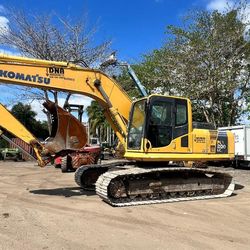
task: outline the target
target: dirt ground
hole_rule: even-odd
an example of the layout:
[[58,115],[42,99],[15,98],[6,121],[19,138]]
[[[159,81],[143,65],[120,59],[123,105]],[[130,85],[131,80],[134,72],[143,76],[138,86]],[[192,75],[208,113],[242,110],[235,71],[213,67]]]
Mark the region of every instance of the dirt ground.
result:
[[237,184],[237,189],[232,197],[221,199],[196,201],[121,208],[114,208],[100,200],[93,192],[89,193],[83,192],[76,185],[74,181],[74,173],[62,174],[60,170],[50,166],[42,169],[29,162],[16,163],[12,162],[0,162],[0,249],[116,249],[249,249],[250,243],[250,170],[236,170],[228,169],[235,177]]

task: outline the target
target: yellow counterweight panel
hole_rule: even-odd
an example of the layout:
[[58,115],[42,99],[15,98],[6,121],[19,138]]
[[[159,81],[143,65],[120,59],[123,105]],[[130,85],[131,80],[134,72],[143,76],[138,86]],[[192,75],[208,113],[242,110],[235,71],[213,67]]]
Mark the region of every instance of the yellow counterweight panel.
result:
[[235,139],[234,135],[231,131],[227,131],[228,143],[228,151],[231,156],[232,154],[235,155]]
[[[215,154],[215,152],[217,156],[218,152],[215,150],[218,146],[218,142],[220,145],[220,132],[218,132],[218,130],[195,129],[194,129],[192,133],[193,134],[192,139],[193,137],[192,148],[192,152],[194,153]],[[223,141],[223,146],[229,155],[234,154],[234,135],[229,130],[224,136],[227,142],[225,145]]]

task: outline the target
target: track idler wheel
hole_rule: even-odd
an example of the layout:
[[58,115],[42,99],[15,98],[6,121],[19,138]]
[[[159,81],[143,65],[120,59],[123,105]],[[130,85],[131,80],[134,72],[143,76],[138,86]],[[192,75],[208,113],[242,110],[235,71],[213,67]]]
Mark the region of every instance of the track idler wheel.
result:
[[119,180],[115,181],[115,180],[110,183],[109,191],[111,196],[115,198],[126,197],[127,197],[126,188],[124,182],[121,180]]

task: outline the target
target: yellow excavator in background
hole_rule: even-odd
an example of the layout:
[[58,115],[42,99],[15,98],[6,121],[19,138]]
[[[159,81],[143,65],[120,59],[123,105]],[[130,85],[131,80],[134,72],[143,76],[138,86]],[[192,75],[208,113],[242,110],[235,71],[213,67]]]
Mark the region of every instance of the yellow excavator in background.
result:
[[1,115],[0,122],[0,127],[5,129],[12,134],[17,137],[21,139],[28,144],[32,146],[36,155],[37,159],[36,159],[22,148],[11,140],[6,136],[4,135],[2,130],[0,128],[0,137],[1,137],[5,140],[13,145],[18,148],[25,154],[30,158],[37,161],[40,166],[44,166],[46,165],[46,161],[42,158],[43,145],[23,126],[5,107],[1,104],[0,105],[0,117]]
[[[232,178],[229,174],[218,171],[174,166],[168,166],[169,161],[221,161],[234,159],[234,138],[232,132],[222,132],[215,130],[193,128],[191,103],[189,99],[175,96],[150,95],[133,102],[115,80],[98,70],[83,68],[72,63],[41,60],[19,57],[0,55],[0,81],[9,84],[16,84],[45,89],[50,89],[88,96],[96,100],[105,109],[104,113],[120,141],[124,145],[125,151],[124,157],[129,161],[108,164],[104,165],[82,166],[75,173],[76,182],[87,188],[95,184],[97,194],[105,201],[114,206],[122,206],[202,199],[225,197],[231,195],[234,189]],[[58,121],[58,127],[62,126]]]
[[0,130],[0,137],[1,137],[12,145],[20,150],[30,158],[37,161],[42,168],[50,162],[61,160],[59,161],[62,166],[62,172],[67,171],[67,168],[63,165],[65,161],[68,161],[68,165],[74,170],[81,165],[96,163],[99,158],[101,149],[97,147],[85,147],[87,140],[87,132],[85,126],[72,115],[54,103],[49,101],[45,101],[44,106],[50,113],[52,117],[52,131],[50,137],[46,139],[46,143],[42,143],[24,127],[24,125],[17,120],[1,103],[0,106],[0,128],[4,129],[31,146],[34,150],[36,158],[33,156],[19,145],[11,140]]

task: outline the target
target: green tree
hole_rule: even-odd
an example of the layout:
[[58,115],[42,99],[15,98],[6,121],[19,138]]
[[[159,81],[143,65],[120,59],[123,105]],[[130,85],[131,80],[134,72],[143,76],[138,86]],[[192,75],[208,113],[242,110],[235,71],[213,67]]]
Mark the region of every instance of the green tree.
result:
[[236,124],[238,119],[244,111],[243,107],[249,94],[250,63],[249,65],[250,46],[247,29],[249,27],[239,19],[239,13],[242,13],[243,6],[225,13],[202,11],[198,13],[192,13],[185,20],[182,27],[168,26],[167,31],[167,40],[162,48],[155,50],[144,57],[142,62],[137,70],[141,74],[141,79],[151,92],[173,95],[187,96],[193,101],[193,114],[195,119],[211,122],[215,125],[220,126],[227,126]]
[[34,125],[35,125],[34,128],[34,134],[36,137],[44,140],[45,139],[48,137],[49,137],[48,123],[45,121],[36,121]]
[[94,137],[99,137],[101,141],[106,140],[107,136],[107,128],[109,125],[104,115],[104,111],[102,107],[95,101],[92,101],[90,106],[88,106],[86,110],[89,118],[89,124],[90,134]]
[[19,102],[20,103],[18,103],[12,107],[11,112],[32,134],[38,138],[44,139],[48,137],[49,136],[47,123],[45,122],[43,122],[37,121],[36,117],[37,113],[33,111],[30,105]]
[[[138,89],[133,81],[129,75],[127,69],[123,69],[117,77],[116,75],[116,80],[122,87],[127,94],[132,98],[140,98],[141,96],[141,95]],[[137,64],[133,64],[135,65],[131,65],[131,66],[136,73],[137,76],[140,80],[143,79],[143,73],[144,73],[141,69],[141,65]]]
[[[0,139],[0,149],[1,151],[1,148],[5,148],[9,147],[9,143],[5,140],[1,138]],[[1,160],[1,156],[0,158]],[[2,152],[0,152],[0,153],[1,153]]]

